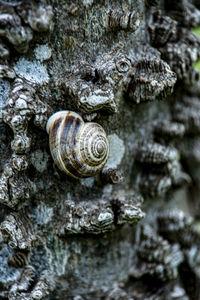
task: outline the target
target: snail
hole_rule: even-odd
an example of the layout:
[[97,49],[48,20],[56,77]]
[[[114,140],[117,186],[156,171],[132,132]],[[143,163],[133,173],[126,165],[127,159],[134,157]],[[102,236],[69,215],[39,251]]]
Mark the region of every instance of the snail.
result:
[[71,111],[59,111],[51,116],[48,121],[46,127],[47,132],[49,135],[49,139],[50,151],[54,161],[60,170],[64,171],[68,175],[75,178],[84,178],[94,176],[103,168],[107,160],[109,152],[109,143],[105,131],[99,124],[91,122],[84,122],[80,115]]

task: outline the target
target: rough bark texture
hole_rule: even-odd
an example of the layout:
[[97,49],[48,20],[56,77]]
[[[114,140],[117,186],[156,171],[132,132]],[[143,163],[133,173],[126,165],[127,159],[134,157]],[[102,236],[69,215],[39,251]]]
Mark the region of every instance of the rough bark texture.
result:
[[[199,74],[194,65],[200,59],[200,38],[191,31],[200,25],[200,5],[198,0],[140,0],[83,0],[79,1],[33,0],[0,0],[0,172],[0,237],[1,241],[0,260],[0,299],[130,299],[141,300],[200,299],[200,229],[199,225],[200,203],[199,199],[200,141],[200,91]],[[106,132],[110,148],[107,162],[94,176],[87,178],[86,171],[90,166],[90,162],[76,161],[79,138],[77,122],[81,122],[83,128],[87,128],[88,121],[100,124]],[[64,118],[61,143],[69,138],[69,151],[66,159],[68,172],[79,179],[69,176],[60,170],[52,158],[49,147],[49,136],[46,131],[47,120],[53,113],[67,110],[78,113],[80,118]],[[52,127],[50,138],[58,137],[61,118]],[[92,142],[87,138],[82,151]],[[55,154],[63,159],[56,144]],[[91,128],[95,125],[94,134],[99,130],[97,125],[90,124]],[[102,152],[102,143],[96,149]]]

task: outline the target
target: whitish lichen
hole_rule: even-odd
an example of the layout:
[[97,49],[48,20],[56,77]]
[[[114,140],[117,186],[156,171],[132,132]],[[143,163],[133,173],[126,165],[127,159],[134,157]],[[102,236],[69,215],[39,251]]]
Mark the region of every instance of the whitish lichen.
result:
[[[116,168],[117,168],[119,164],[120,164],[123,158],[125,152],[125,148],[124,143],[115,133],[113,134],[108,136],[109,143],[110,147],[110,150],[108,160],[106,164],[106,167],[115,169]],[[117,152],[116,150],[117,148]]]
[[35,221],[36,221],[37,224],[44,225],[49,223],[47,222],[50,222],[53,215],[53,208],[49,207],[42,202],[41,201],[35,210],[34,209],[34,214],[36,217]]
[[49,155],[46,153],[48,152],[42,151],[38,149],[39,150],[35,150],[37,151],[31,153],[31,161],[32,165],[36,168],[37,171],[42,173],[43,172],[44,172],[47,166],[48,158],[49,160]]
[[8,101],[10,89],[10,84],[9,82],[2,79],[0,79],[0,109],[1,109],[5,106],[7,101]]
[[93,186],[94,182],[94,177],[89,177],[91,178],[86,178],[81,180],[81,184],[85,186],[86,187],[92,188],[91,187]]
[[20,58],[18,62],[14,65],[14,68],[17,74],[18,75],[31,82],[41,84],[48,83],[49,79],[49,76],[47,71],[46,66],[42,65],[40,62],[36,61],[30,61],[24,58]]
[[42,61],[40,62],[47,60],[51,58],[52,53],[51,52],[51,48],[46,44],[42,44],[44,45],[37,45],[37,46],[34,51],[35,57],[36,59]]

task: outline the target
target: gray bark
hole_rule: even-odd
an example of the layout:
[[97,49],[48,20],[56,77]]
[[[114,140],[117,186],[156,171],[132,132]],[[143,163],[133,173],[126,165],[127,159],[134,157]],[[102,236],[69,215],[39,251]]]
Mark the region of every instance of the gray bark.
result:
[[[200,59],[200,39],[191,29],[200,25],[200,4],[194,0],[164,1],[108,0],[55,1],[0,0],[0,172],[0,202],[1,206],[0,221],[0,299],[153,299],[200,299],[199,217],[200,123],[200,93],[199,74],[193,65]],[[109,145],[108,160],[97,169],[90,165],[91,158],[76,160],[80,156],[77,144],[80,140],[78,122],[82,124],[81,131],[91,122],[99,123],[106,132]],[[49,138],[61,134],[60,144],[67,140],[67,146],[61,149],[67,152],[65,160],[67,172],[62,171],[59,145],[53,145],[58,161],[52,158],[49,146]],[[46,125],[50,116],[57,112],[66,110],[76,112],[79,116],[72,113],[73,119],[57,120],[48,135]],[[90,146],[90,138],[80,150],[89,155],[85,148]],[[59,125],[68,123],[60,134]],[[92,124],[95,128],[93,134],[100,130],[98,125]],[[100,146],[91,150],[102,151],[102,141]]]

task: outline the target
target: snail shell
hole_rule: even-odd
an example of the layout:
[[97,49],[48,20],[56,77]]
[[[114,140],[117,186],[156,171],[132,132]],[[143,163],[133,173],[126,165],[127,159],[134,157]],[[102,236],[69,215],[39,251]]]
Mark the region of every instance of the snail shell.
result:
[[99,172],[103,167],[107,160],[109,152],[109,144],[104,129],[99,124],[91,122],[84,122],[80,115],[71,111],[61,111],[52,115],[49,119],[47,123],[46,129],[49,135],[49,142],[51,154],[56,164],[62,171],[75,178],[84,178],[93,176]]

